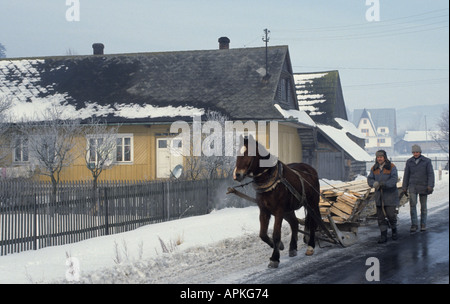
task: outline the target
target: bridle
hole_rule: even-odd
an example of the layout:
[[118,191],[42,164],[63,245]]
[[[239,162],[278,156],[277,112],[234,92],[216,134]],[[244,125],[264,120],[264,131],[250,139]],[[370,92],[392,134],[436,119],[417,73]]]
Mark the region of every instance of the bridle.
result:
[[[249,172],[253,165],[254,161],[257,158],[253,156],[251,159],[250,163],[243,175],[243,178],[247,177],[248,175],[249,177]],[[254,179],[253,173],[252,171],[251,175],[252,173],[251,177],[253,177]]]

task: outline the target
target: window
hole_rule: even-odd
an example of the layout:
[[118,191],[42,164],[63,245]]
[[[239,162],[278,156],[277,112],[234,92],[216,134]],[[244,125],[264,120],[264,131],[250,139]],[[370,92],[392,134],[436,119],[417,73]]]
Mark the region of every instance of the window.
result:
[[132,155],[133,149],[132,141],[133,137],[131,134],[116,134],[113,138],[111,134],[107,135],[89,135],[87,138],[87,145],[88,143],[87,152],[87,159],[89,163],[96,164],[100,161],[101,162],[105,162],[105,160],[109,160],[110,162],[123,163],[128,163],[133,161]]
[[379,143],[385,143],[385,138],[378,138],[377,141]]
[[367,119],[363,119],[363,124],[367,124]]
[[116,162],[131,162],[132,160],[132,152],[133,148],[132,143],[132,135],[127,135],[119,134],[117,139],[116,152]]
[[385,133],[386,132],[385,128],[381,128],[380,131],[380,133]]
[[369,129],[361,129],[361,133],[365,133],[367,135],[369,133]]
[[286,78],[281,78],[277,89],[278,100],[285,102],[289,102],[291,97],[290,90],[290,80]]
[[15,139],[14,146],[14,152],[13,150],[14,158],[14,162],[28,162],[29,160],[28,143],[28,139],[24,137],[18,137]]
[[100,137],[96,138],[90,138],[89,141],[89,146],[88,159],[90,163],[96,163],[98,162],[101,155],[100,154],[100,147],[102,146],[103,142],[104,139]]
[[158,148],[167,148],[167,140],[159,140],[158,143]]

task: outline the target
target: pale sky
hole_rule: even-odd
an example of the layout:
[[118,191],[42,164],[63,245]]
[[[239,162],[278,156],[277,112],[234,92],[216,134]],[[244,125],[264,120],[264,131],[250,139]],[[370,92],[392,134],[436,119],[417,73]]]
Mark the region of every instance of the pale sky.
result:
[[227,36],[231,39],[230,48],[257,47],[265,45],[262,39],[265,27],[270,30],[269,45],[288,45],[294,73],[339,70],[346,105],[349,110],[360,108],[403,108],[411,106],[449,104],[449,5],[447,0],[377,0],[373,1],[359,0],[279,0],[275,1],[257,0],[90,0],[0,0],[0,43],[6,47],[7,58],[66,55],[69,51],[78,55],[91,54],[94,41],[103,43],[107,54],[122,53],[217,49],[219,36]]

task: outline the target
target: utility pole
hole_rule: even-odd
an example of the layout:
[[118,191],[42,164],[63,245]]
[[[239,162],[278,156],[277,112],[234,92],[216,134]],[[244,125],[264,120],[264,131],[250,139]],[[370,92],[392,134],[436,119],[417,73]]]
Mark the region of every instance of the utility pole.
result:
[[266,75],[263,77],[267,79],[270,77],[268,71],[268,48],[269,36],[270,32],[267,28],[263,30],[265,34],[262,38],[263,42],[265,42],[265,53],[266,59],[265,57],[266,69]]
[[425,120],[425,144],[424,148],[426,148],[428,144],[428,135],[427,126],[426,115],[424,116]]

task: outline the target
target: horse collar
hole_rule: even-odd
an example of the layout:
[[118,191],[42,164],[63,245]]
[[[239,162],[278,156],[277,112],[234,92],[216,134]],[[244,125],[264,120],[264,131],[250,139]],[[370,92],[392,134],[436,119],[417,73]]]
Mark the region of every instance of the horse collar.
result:
[[281,162],[278,161],[275,169],[266,180],[257,182],[256,180],[255,182],[255,177],[259,177],[266,173],[271,169],[275,167],[270,167],[266,169],[262,172],[254,176],[254,180],[253,187],[257,193],[261,193],[268,192],[276,188],[277,185],[281,182],[282,170],[282,166]]

